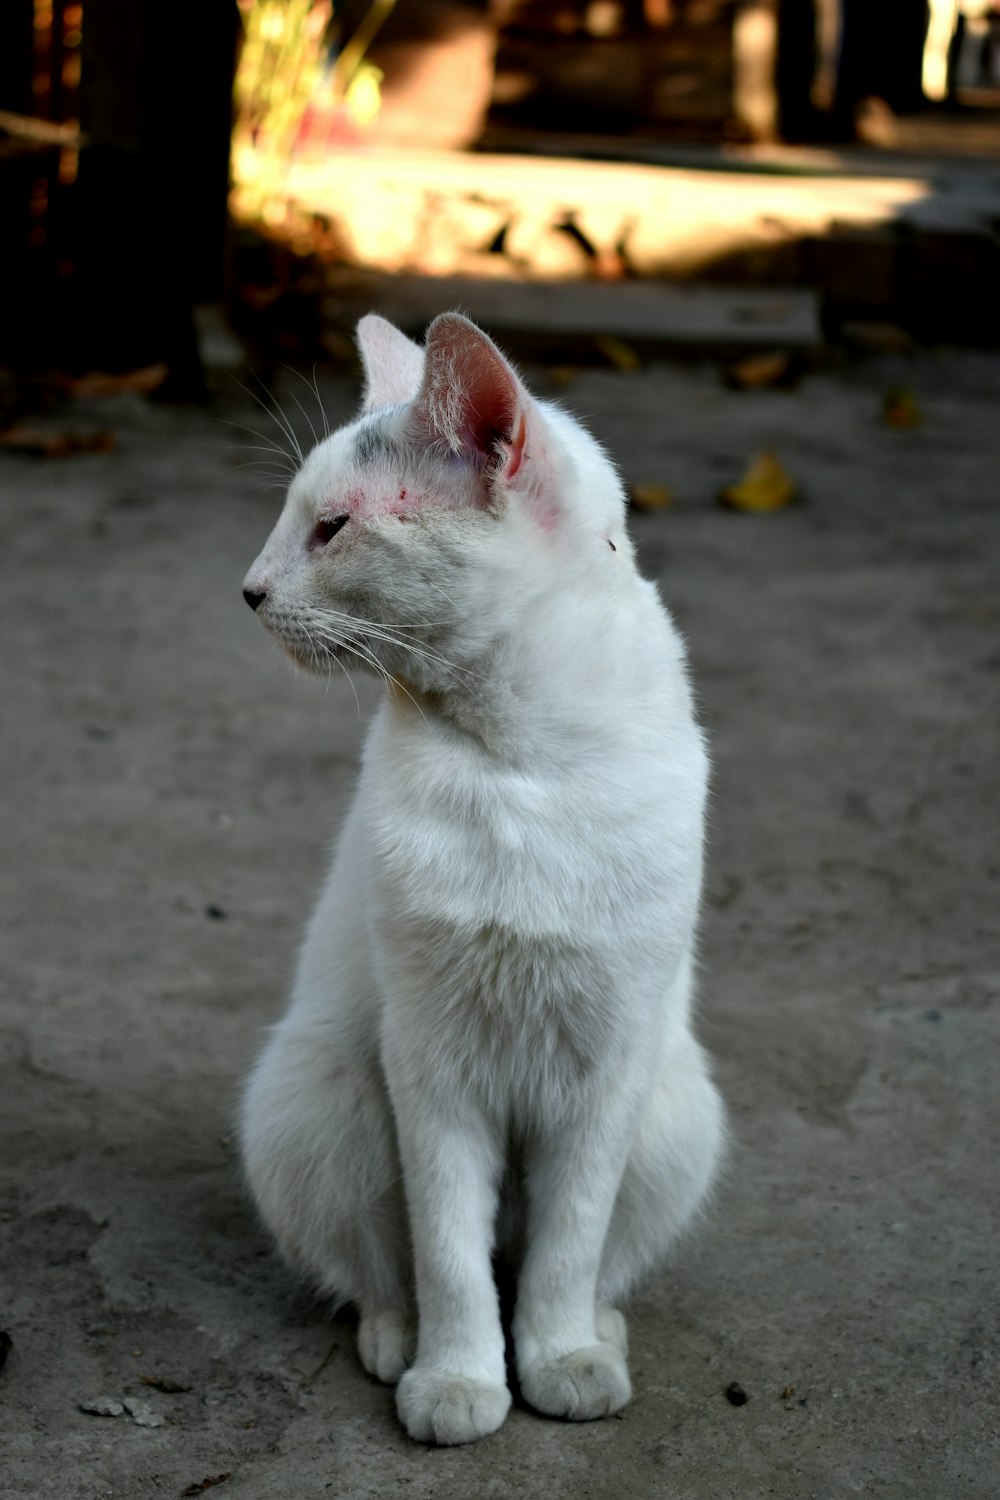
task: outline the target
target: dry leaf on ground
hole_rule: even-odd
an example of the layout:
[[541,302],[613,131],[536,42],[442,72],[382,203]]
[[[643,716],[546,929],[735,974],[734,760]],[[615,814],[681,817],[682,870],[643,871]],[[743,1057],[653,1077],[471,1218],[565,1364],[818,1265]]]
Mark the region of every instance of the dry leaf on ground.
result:
[[629,487],[628,496],[630,504],[634,509],[645,512],[656,511],[670,507],[674,502],[674,495],[667,486],[656,484],[637,484]]
[[773,452],[767,449],[754,458],[739,483],[722,491],[719,501],[727,507],[744,512],[766,513],[781,509],[796,499],[798,492],[796,485]]
[[900,429],[916,427],[923,423],[923,415],[914,393],[906,387],[898,386],[886,392],[883,402],[883,417],[886,425]]
[[207,1476],[199,1482],[192,1483],[183,1489],[179,1494],[183,1497],[195,1496],[204,1492],[227,1481],[231,1476],[230,1471],[213,1476]]
[[0,446],[10,451],[40,458],[55,458],[90,452],[108,452],[115,446],[114,433],[104,429],[87,431],[74,429],[36,426],[21,422],[0,433]]
[[614,335],[606,335],[596,339],[596,347],[614,368],[625,373],[630,373],[640,368],[642,361],[635,349],[622,339]]
[[96,371],[66,381],[66,389],[70,396],[81,399],[130,392],[149,394],[163,384],[169,372],[166,362],[160,362],[148,366],[118,374]]
[[792,369],[793,357],[786,351],[768,351],[745,356],[727,367],[725,377],[728,384],[737,388],[749,390],[772,387],[781,383],[788,378]]
[[140,1377],[141,1383],[165,1393],[189,1393],[193,1388],[190,1383],[176,1380],[162,1376],[152,1376],[144,1375]]

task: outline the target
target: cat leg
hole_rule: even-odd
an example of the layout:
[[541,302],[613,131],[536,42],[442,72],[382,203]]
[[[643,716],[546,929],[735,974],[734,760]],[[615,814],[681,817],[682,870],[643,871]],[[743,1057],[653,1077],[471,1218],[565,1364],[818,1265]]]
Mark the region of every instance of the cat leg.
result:
[[511,1401],[506,1382],[504,1342],[490,1257],[502,1155],[495,1133],[472,1111],[459,1113],[448,1099],[438,1106],[425,1097],[413,1108],[403,1090],[396,1103],[414,1247],[419,1326],[416,1360],[399,1382],[396,1407],[408,1434],[416,1440],[446,1445],[468,1443],[495,1431],[506,1417]]
[[416,1337],[415,1320],[409,1308],[383,1306],[362,1302],[360,1306],[360,1317],[357,1342],[359,1357],[366,1371],[385,1384],[395,1385],[412,1361]]
[[[358,1354],[365,1371],[385,1384],[395,1385],[413,1359],[416,1340],[416,1321],[409,1250],[409,1226],[401,1180],[398,1175],[380,1199],[358,1209],[362,1227],[354,1298],[359,1314],[357,1341]],[[396,1156],[391,1120],[388,1142]]]
[[592,1104],[587,1116],[549,1136],[533,1153],[528,1172],[528,1245],[521,1271],[513,1329],[521,1391],[530,1405],[544,1414],[586,1421],[616,1412],[629,1401],[631,1390],[625,1358],[627,1341],[624,1321],[614,1308],[596,1305],[596,1286],[602,1250],[630,1136],[633,1105],[623,1098]]
[[625,1360],[628,1355],[628,1333],[626,1321],[622,1313],[616,1308],[608,1304],[598,1301],[595,1311],[595,1326],[598,1340],[616,1347]]
[[358,1343],[361,1360],[368,1372],[387,1383],[396,1383],[412,1356],[414,1322],[408,1225],[391,1106],[379,1069],[364,1060],[347,1060],[327,1043],[320,1027],[292,1025],[291,1017],[276,1030],[250,1078],[242,1105],[241,1144],[245,1173],[260,1212],[286,1258],[330,1296],[356,1302],[360,1313]]
[[652,1091],[637,1122],[606,1239],[598,1283],[598,1296],[603,1303],[625,1298],[634,1285],[659,1263],[705,1201],[723,1147],[724,1125],[722,1102],[710,1077],[702,1049],[689,1034],[664,1056]]

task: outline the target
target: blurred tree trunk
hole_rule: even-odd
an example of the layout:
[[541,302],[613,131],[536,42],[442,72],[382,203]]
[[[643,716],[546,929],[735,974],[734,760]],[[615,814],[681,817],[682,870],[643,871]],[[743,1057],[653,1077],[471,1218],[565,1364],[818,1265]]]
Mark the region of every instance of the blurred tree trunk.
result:
[[222,290],[233,76],[238,18],[234,0],[86,0],[81,81],[81,126],[87,141],[80,158],[76,294],[75,363],[118,370],[165,360],[170,370],[164,395],[198,398],[204,387],[191,313],[195,302],[219,298]]
[[[19,353],[30,333],[24,307],[32,298],[31,286],[37,258],[30,249],[32,183],[38,175],[37,155],[20,147],[19,143],[0,136],[0,358],[12,358]],[[0,7],[0,109],[25,117],[33,114],[33,0],[2,0]]]
[[778,34],[775,67],[775,83],[778,99],[778,114],[780,133],[785,140],[809,140],[816,133],[817,121],[812,92],[817,62],[816,12],[814,0],[778,0]]
[[32,69],[34,9],[33,0],[5,0],[0,7],[0,108],[23,114],[30,114],[32,95]]
[[858,103],[869,98],[883,99],[894,111],[904,113],[919,109],[925,101],[922,89],[923,53],[929,17],[928,0],[841,0],[842,19],[841,42],[841,60],[837,96],[838,108],[842,114],[849,115]]

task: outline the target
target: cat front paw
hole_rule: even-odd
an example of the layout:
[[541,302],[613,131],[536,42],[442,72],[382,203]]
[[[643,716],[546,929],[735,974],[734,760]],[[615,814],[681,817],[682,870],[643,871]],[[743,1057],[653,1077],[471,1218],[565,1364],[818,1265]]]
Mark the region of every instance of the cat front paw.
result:
[[357,1338],[359,1356],[366,1371],[384,1384],[395,1385],[411,1362],[415,1347],[415,1324],[408,1315],[395,1309],[385,1309],[375,1313],[362,1313]]
[[523,1372],[520,1379],[522,1393],[530,1406],[546,1415],[580,1421],[596,1419],[613,1414],[627,1404],[631,1397],[630,1379],[621,1351],[608,1343],[597,1343],[549,1361],[540,1360]]
[[497,1430],[503,1423],[511,1404],[510,1393],[505,1386],[452,1373],[415,1368],[406,1371],[399,1383],[396,1397],[398,1414],[410,1437],[418,1441],[448,1446],[473,1442]]

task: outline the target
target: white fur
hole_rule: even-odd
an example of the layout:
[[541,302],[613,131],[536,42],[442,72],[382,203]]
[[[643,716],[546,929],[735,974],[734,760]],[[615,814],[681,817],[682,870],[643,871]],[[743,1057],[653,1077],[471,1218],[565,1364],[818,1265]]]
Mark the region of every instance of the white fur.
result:
[[[584,1420],[618,1410],[630,1397],[624,1321],[612,1307],[656,1263],[705,1197],[721,1141],[721,1106],[690,1024],[693,935],[699,900],[706,765],[678,638],[653,586],[638,576],[625,530],[622,486],[601,448],[566,413],[532,399],[492,343],[452,313],[432,324],[424,353],[375,317],[358,330],[368,381],[366,412],[311,453],[246,587],[265,596],[259,615],[296,658],[320,671],[365,664],[387,677],[389,690],[368,735],[357,794],[306,936],[289,1011],[273,1033],[245,1091],[241,1133],[246,1172],[262,1213],[287,1257],[329,1292],[358,1304],[360,1357],[371,1374],[398,1385],[398,1411],[411,1437],[440,1444],[469,1442],[499,1427],[510,1405],[491,1253],[497,1247],[513,1256],[518,1282],[513,1334],[521,1392],[538,1412]],[[318,519],[350,518],[326,545],[308,543]]]

